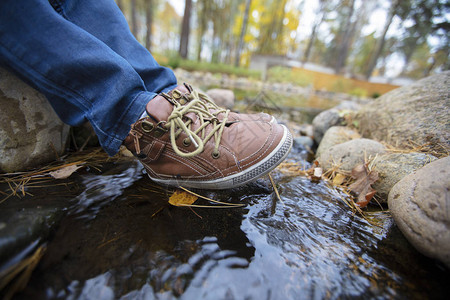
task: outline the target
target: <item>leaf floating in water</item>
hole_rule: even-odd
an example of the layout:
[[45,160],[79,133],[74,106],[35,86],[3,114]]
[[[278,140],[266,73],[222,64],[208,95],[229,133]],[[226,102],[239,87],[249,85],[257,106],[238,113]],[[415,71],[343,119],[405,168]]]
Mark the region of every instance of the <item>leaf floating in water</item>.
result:
[[198,197],[183,190],[177,190],[170,196],[169,201],[170,205],[178,206],[188,206],[193,204],[198,198]]
[[349,186],[349,190],[353,191],[358,195],[358,199],[356,203],[358,206],[362,208],[366,206],[372,198],[376,192],[371,186],[378,178],[378,172],[370,170],[369,169],[367,164],[362,164],[355,167],[352,171],[352,177],[357,180]]
[[[212,208],[235,208],[245,206],[245,204],[228,203],[215,200],[209,198],[195,193],[179,185],[179,190],[175,191],[169,199],[169,203],[175,206],[187,206],[191,207]],[[222,205],[196,205],[192,204],[199,198],[215,203]]]
[[77,170],[84,166],[76,165],[70,165],[65,167],[64,167],[55,171],[49,172],[49,175],[56,179],[65,179],[69,177]]

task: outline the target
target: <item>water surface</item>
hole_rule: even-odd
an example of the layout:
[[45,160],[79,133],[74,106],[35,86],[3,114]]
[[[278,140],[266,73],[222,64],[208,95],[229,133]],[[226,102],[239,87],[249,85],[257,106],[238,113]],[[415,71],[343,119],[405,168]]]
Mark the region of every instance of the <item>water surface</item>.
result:
[[[449,273],[440,265],[416,252],[403,237],[394,224],[389,213],[376,209],[367,215],[377,227],[352,212],[341,199],[343,195],[322,182],[314,183],[304,177],[288,176],[275,172],[274,177],[283,201],[278,201],[267,178],[238,189],[221,192],[198,191],[216,200],[246,204],[244,208],[221,209],[205,208],[183,208],[170,206],[167,202],[171,191],[152,184],[138,164],[124,161],[108,167],[102,174],[86,173],[79,177],[83,191],[71,203],[71,207],[47,243],[47,250],[25,290],[15,299],[174,299],[345,299],[349,298],[382,299],[388,298],[401,299],[446,298],[446,288],[450,282]],[[304,153],[293,150],[291,160],[304,159]]]

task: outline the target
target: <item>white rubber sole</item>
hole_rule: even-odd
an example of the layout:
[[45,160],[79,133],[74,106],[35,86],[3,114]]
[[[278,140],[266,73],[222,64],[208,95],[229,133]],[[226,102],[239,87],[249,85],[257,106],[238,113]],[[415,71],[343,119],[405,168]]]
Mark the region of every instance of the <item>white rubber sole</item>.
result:
[[255,180],[267,174],[278,166],[286,157],[291,149],[293,141],[292,136],[288,129],[283,124],[284,133],[280,143],[266,158],[249,168],[239,173],[231,175],[226,177],[213,180],[201,181],[196,180],[168,179],[158,179],[149,176],[152,180],[162,185],[179,186],[188,188],[207,189],[212,189],[214,190],[234,188],[245,184]]

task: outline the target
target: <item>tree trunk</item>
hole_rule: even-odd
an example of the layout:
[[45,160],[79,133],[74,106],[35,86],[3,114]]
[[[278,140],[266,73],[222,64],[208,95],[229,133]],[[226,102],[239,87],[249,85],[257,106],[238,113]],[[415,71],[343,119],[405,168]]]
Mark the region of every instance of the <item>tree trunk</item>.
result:
[[208,18],[209,12],[210,14],[209,7],[208,0],[198,0],[196,4],[202,7],[197,9],[198,28],[197,49],[197,61],[201,61],[201,54],[203,46],[203,36],[205,33],[207,25]]
[[185,0],[185,5],[184,16],[183,16],[181,32],[179,54],[182,58],[187,59],[190,28],[190,18],[191,14],[192,0]]
[[248,23],[249,11],[251,3],[251,0],[246,0],[246,5],[244,14],[243,18],[243,22],[239,39],[238,48],[237,46],[235,57],[235,61],[234,65],[239,68],[241,53],[244,43],[244,38],[246,31]]
[[[325,19],[327,14],[326,9],[327,1],[323,0],[319,0],[319,7],[316,13],[314,14],[316,15],[315,20],[309,40],[305,51],[303,56],[302,63],[303,64],[305,64],[308,60],[313,46],[315,41],[318,28],[319,28]],[[317,17],[320,16],[320,18]]]
[[150,52],[151,48],[152,28],[153,18],[152,12],[153,6],[153,0],[147,0],[145,1],[146,11],[146,34],[145,45],[146,47]]
[[314,41],[316,37],[317,30],[320,26],[325,18],[326,14],[325,12],[322,12],[319,22],[315,22],[313,27],[312,32],[305,51],[302,61],[302,65],[303,64],[307,62],[314,43]]
[[137,18],[136,4],[136,0],[131,0],[131,15],[132,31],[133,35],[137,38],[138,31]]
[[367,71],[364,77],[368,80],[371,76],[376,65],[378,58],[380,55],[383,49],[385,42],[385,37],[388,30],[396,13],[396,11],[399,5],[399,0],[392,0],[392,2],[390,10],[381,36],[377,42],[376,47],[375,45],[375,50],[369,61]]
[[335,72],[336,74],[340,74],[345,66],[350,46],[351,39],[352,37],[352,33],[354,32],[353,25],[354,27],[356,22],[352,23],[351,19],[352,19],[354,12],[354,0],[352,0],[350,6],[350,11],[345,25],[344,30],[343,38],[339,46],[338,56],[336,61],[335,68]]

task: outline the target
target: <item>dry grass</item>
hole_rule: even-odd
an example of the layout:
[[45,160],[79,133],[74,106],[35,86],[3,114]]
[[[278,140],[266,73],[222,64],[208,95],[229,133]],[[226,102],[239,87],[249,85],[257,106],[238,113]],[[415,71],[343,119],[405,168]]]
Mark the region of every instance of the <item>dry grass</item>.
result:
[[388,152],[393,153],[422,153],[432,155],[438,158],[446,157],[450,155],[450,146],[442,144],[438,144],[430,142],[423,144],[418,144],[410,140],[410,142],[404,145],[400,148],[386,143],[383,143],[387,149]]
[[4,197],[0,199],[0,204],[10,198],[15,197],[21,198],[27,196],[33,196],[29,189],[57,186],[71,184],[66,182],[61,182],[51,177],[50,172],[56,171],[71,166],[87,166],[98,170],[104,162],[116,161],[129,158],[119,155],[110,158],[101,148],[93,150],[89,150],[68,155],[59,160],[37,169],[28,171],[0,174],[0,184],[7,186],[0,193]]
[[37,265],[44,254],[45,250],[46,250],[45,246],[40,246],[33,254],[17,263],[5,269],[0,272],[0,291],[4,293],[2,298],[6,300],[13,298],[14,294],[23,289],[27,284],[33,271]]
[[[380,226],[368,218],[362,208],[357,205],[355,200],[356,198],[354,194],[352,194],[348,187],[356,180],[351,177],[350,172],[342,172],[339,168],[339,164],[333,164],[332,168],[323,173],[320,180],[321,180],[331,189],[335,191],[335,193],[343,203],[347,205],[353,213],[358,214],[373,226]],[[312,178],[313,169],[319,167],[317,163],[315,167],[307,169],[299,164],[290,162],[283,162],[275,169],[288,176],[302,176],[310,178],[312,180],[317,180],[317,178]],[[369,169],[371,169],[374,161],[378,158],[367,158]]]

